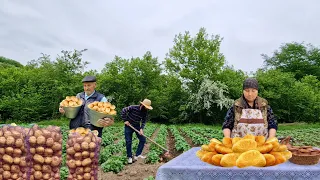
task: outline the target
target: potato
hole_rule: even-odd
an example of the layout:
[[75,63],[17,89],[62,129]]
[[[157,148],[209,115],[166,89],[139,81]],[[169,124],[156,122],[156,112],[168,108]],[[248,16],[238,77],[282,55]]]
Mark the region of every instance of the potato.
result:
[[93,152],[90,153],[90,158],[94,158],[95,157],[95,153]]
[[17,138],[21,138],[22,134],[16,130],[12,130],[11,132],[12,136],[16,139]]
[[59,151],[55,153],[54,156],[60,156],[58,157],[62,156],[62,151]]
[[91,141],[91,138],[87,136],[83,138],[83,142],[84,141],[88,143],[92,142]]
[[83,180],[83,179],[82,175],[76,175],[77,179],[78,180]]
[[35,171],[34,174],[34,178],[36,179],[40,179],[38,180],[42,179],[42,172],[40,171]]
[[78,175],[82,175],[84,171],[82,170],[84,170],[83,167],[77,167],[76,170],[76,174]]
[[52,162],[52,157],[45,157],[44,160],[45,164],[49,164],[49,166]]
[[93,151],[94,151],[96,147],[96,143],[92,142],[90,142],[89,147],[90,150]]
[[20,149],[14,149],[13,152],[14,157],[15,156],[19,156],[17,157],[21,156],[22,152],[22,150]]
[[[80,144],[84,141],[84,137],[82,136],[80,136],[76,138],[76,142]],[[85,131],[82,133],[81,134],[85,133]]]
[[40,164],[37,164],[33,165],[34,170],[37,171],[41,171],[42,170],[42,166]]
[[92,161],[90,158],[87,158],[82,161],[82,166],[86,166],[91,165]]
[[80,160],[76,160],[75,163],[77,167],[78,165],[78,167],[82,165],[82,162]]
[[6,131],[8,130],[4,131],[4,137],[7,138],[10,136],[12,136],[12,135],[11,131]]
[[81,145],[82,150],[88,150],[89,148],[89,144],[86,142],[82,142]]
[[89,167],[85,167],[84,170],[85,173],[90,173],[91,172],[91,168]]
[[0,138],[0,146],[4,146],[6,143],[6,138],[2,136]]
[[33,157],[34,161],[38,163],[43,164],[44,163],[44,159],[43,156],[39,155],[40,154],[35,154]]
[[37,144],[40,145],[44,145],[46,142],[46,140],[44,136],[41,135],[37,137]]
[[37,138],[35,136],[31,136],[29,139],[30,144],[33,145],[37,143]]
[[19,173],[20,171],[20,167],[17,165],[12,165],[11,168],[11,173]]
[[45,150],[44,147],[39,146],[39,147],[36,148],[36,153],[41,154],[43,154]]
[[84,159],[89,157],[90,155],[91,154],[87,151],[84,151],[80,154],[82,154],[82,158],[84,158]]
[[84,180],[90,180],[91,178],[91,174],[89,173],[85,173],[83,177]]
[[45,138],[50,138],[51,136],[51,132],[50,131],[46,129],[42,129],[42,133]]
[[0,154],[5,154],[5,149],[4,148],[0,148]]
[[14,137],[10,136],[8,136],[6,140],[6,145],[8,146],[12,146],[15,142],[15,141]]
[[80,152],[78,152],[74,154],[75,161],[76,160],[81,160],[82,158],[82,153]]
[[54,142],[53,147],[52,145],[52,150],[55,151],[61,151],[62,149],[62,147],[60,143]]
[[46,146],[48,147],[52,147],[54,145],[54,141],[53,138],[49,137],[46,141]]
[[37,139],[39,136],[42,136],[42,131],[40,129],[36,129],[38,130],[35,130],[34,135]]
[[55,179],[58,180],[60,179],[60,173],[55,173],[54,176]]
[[34,148],[30,148],[30,152],[31,154],[35,154],[36,153],[36,149]]
[[22,147],[24,144],[23,140],[19,138],[20,139],[16,139],[15,143],[15,147],[18,148]]
[[22,167],[26,167],[27,166],[26,157],[22,157],[21,156],[19,165]]
[[52,156],[53,152],[53,150],[49,148],[46,148],[44,151],[44,155],[47,156]]
[[76,165],[75,160],[72,159],[67,161],[67,166],[72,169],[72,168],[76,168]]
[[15,174],[11,174],[11,179],[14,179],[15,180],[19,178],[19,174],[17,173],[13,173]]
[[75,151],[73,147],[71,147],[66,150],[67,154],[72,155],[76,154],[75,153]]
[[11,177],[11,173],[8,171],[4,171],[3,174],[3,178],[6,179],[10,179]]
[[60,165],[61,161],[61,158],[57,157],[58,156],[53,156],[52,159],[51,166],[55,167]]
[[67,179],[70,180],[74,179],[72,175],[70,174],[69,174]]
[[5,154],[4,156],[3,154],[3,158],[2,156],[3,161],[9,164],[12,164],[13,162],[13,158],[9,155]]
[[58,141],[62,140],[62,138],[61,134],[57,133],[52,133],[52,136],[51,136],[55,142],[60,142]]
[[50,165],[43,165],[42,168],[42,172],[49,173],[51,173],[52,170]]
[[3,170],[6,171],[10,171],[11,170],[11,166],[7,164],[4,164],[3,166]]
[[21,160],[19,157],[14,157],[13,159],[13,163],[19,165]]
[[24,128],[24,132],[27,134],[29,135],[27,136],[33,136],[34,135],[34,131],[32,129],[28,128]]
[[58,166],[56,167],[51,167],[53,172],[51,173],[55,173],[59,171],[60,169],[60,167]]
[[44,173],[42,179],[47,180],[51,178],[51,175],[49,173],[45,173],[45,175]]
[[80,144],[76,143],[74,145],[74,150],[78,152],[79,151],[81,151],[81,147]]

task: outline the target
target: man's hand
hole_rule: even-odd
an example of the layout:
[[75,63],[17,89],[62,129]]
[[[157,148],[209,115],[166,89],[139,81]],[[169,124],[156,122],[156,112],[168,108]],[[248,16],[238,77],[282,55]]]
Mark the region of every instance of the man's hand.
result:
[[125,121],[124,124],[128,126],[130,125],[129,121]]
[[63,114],[66,112],[64,110],[60,105],[59,110],[59,111],[62,115]]
[[114,119],[110,118],[106,118],[102,119],[99,119],[98,121],[99,125],[100,125],[104,127],[110,126],[114,124]]
[[140,129],[140,135],[144,135],[143,129]]

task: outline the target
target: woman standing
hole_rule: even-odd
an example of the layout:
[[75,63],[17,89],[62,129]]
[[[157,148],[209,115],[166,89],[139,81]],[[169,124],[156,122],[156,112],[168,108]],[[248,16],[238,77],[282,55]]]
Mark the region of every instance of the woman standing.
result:
[[263,135],[267,138],[271,138],[276,136],[277,127],[277,123],[275,117],[271,108],[266,100],[258,96],[258,81],[253,78],[247,78],[243,83],[243,94],[240,98],[235,101],[233,105],[228,111],[222,128],[224,137],[243,137],[247,134],[251,134],[257,136]]

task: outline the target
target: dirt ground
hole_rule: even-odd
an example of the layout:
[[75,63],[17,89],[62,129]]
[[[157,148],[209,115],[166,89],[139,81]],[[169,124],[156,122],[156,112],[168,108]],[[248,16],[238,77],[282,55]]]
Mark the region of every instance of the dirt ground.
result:
[[[120,173],[116,174],[112,172],[104,173],[100,168],[98,174],[99,180],[142,180],[151,176],[155,177],[158,168],[166,162],[162,162],[154,164],[146,164],[144,159],[137,159],[139,160],[131,164],[127,164],[123,170]],[[149,149],[151,144],[152,143],[147,140],[142,155],[146,156],[149,151]],[[158,133],[159,129],[159,127],[153,134],[150,139],[154,139]],[[135,151],[135,149],[132,150]]]
[[139,160],[135,162],[132,164],[126,165],[123,171],[117,174],[113,173],[114,172],[103,173],[103,172],[100,168],[99,173],[99,180],[142,180],[151,176],[155,177],[156,175],[157,170],[160,166],[164,164],[165,163],[150,164],[146,164],[145,165],[144,160],[140,159]]

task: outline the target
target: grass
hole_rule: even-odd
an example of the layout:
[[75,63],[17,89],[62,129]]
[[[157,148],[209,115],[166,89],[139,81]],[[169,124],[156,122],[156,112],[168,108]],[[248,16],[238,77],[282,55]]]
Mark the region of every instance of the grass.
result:
[[320,128],[320,123],[283,123],[278,125],[278,130],[292,130],[301,129],[316,128]]

